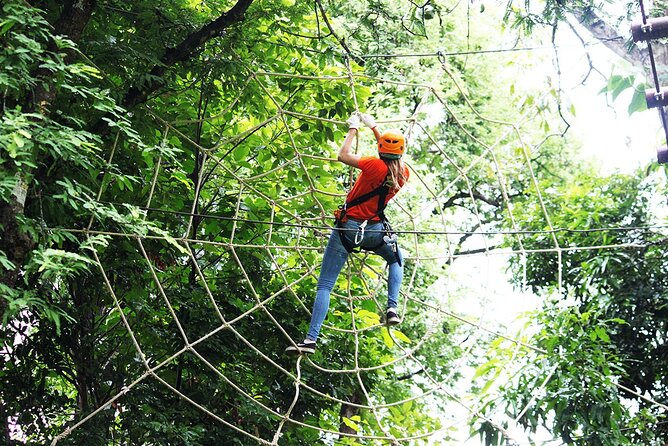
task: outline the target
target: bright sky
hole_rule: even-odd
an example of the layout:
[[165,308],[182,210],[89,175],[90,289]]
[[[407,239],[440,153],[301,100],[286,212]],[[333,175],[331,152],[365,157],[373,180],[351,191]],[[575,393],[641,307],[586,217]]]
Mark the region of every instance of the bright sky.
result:
[[[563,30],[558,37],[568,49],[560,52],[562,67],[564,89],[571,91],[568,98],[575,106],[576,118],[571,121],[572,126],[571,130],[583,143],[583,154],[596,160],[605,174],[616,170],[627,172],[651,162],[656,162],[656,147],[665,140],[657,109],[653,109],[635,113],[629,117],[627,109],[632,94],[630,90],[623,93],[613,103],[611,98],[599,93],[608,81],[596,73],[592,73],[585,85],[580,85],[580,81],[586,73],[589,65],[584,52],[573,34],[568,30]],[[634,74],[632,68],[604,45],[592,45],[589,52],[595,67],[608,77],[612,73],[621,75]],[[584,30],[582,35],[586,37]]]

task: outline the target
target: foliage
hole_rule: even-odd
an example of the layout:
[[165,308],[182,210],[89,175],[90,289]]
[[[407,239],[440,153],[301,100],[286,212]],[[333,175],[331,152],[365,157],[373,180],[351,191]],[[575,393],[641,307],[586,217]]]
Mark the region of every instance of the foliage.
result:
[[[54,223],[64,224],[66,213],[80,211],[75,199],[91,193],[88,186],[104,167],[104,161],[100,156],[102,140],[100,136],[88,131],[83,118],[71,110],[50,110],[41,104],[36,108],[24,100],[37,89],[49,89],[60,95],[63,104],[77,103],[81,111],[85,108],[107,112],[110,125],[114,125],[132,141],[138,143],[134,133],[127,128],[128,123],[122,115],[124,111],[113,104],[108,90],[94,85],[101,78],[98,69],[80,62],[69,62],[67,53],[76,49],[74,43],[60,36],[53,36],[48,31],[49,25],[41,15],[21,2],[9,2],[3,5],[3,52],[1,56],[5,70],[1,75],[4,105],[0,141],[4,149],[0,159],[4,169],[0,173],[2,201],[10,202],[13,191],[21,184],[32,183],[36,195],[42,198],[35,205],[35,211],[19,219],[24,230],[40,242],[26,266],[24,280],[43,292],[36,296],[33,291],[8,290],[9,312],[4,314],[5,319],[29,307],[42,308],[37,312],[59,324],[59,317],[65,315],[61,309],[51,306],[52,284],[59,283],[78,271],[86,271],[92,262],[76,253],[53,248],[86,249],[87,243],[75,248],[81,242],[70,234],[44,230],[44,216],[55,217]],[[17,265],[6,265],[13,270]]]
[[[538,293],[553,293],[535,317],[538,331],[527,341],[542,351],[527,353],[515,365],[511,384],[502,389],[504,403],[490,400],[490,404],[505,404],[514,417],[524,408],[528,408],[518,421],[534,433],[543,425],[568,444],[606,445],[621,444],[664,444],[667,436],[663,423],[664,416],[658,406],[636,395],[650,395],[656,402],[665,400],[665,347],[661,341],[666,324],[665,303],[667,297],[665,275],[659,273],[666,261],[663,235],[652,229],[651,197],[656,185],[652,178],[638,172],[630,176],[618,174],[604,178],[585,176],[560,188],[545,189],[544,199],[559,246],[564,247],[559,257],[553,252],[529,256],[526,265],[515,262],[512,270],[518,283],[526,276],[527,283]],[[528,201],[519,212],[528,228],[543,229],[543,210]],[[533,236],[523,238],[524,249],[540,249],[553,245],[551,237]],[[504,358],[512,353],[506,348],[499,348],[489,368],[503,367]],[[626,246],[621,249],[610,249],[616,246]]]

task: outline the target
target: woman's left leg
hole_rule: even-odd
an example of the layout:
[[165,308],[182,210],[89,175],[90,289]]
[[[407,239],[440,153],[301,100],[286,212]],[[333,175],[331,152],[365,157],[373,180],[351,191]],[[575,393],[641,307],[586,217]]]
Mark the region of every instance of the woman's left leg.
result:
[[348,256],[348,252],[343,245],[340,239],[339,230],[334,229],[331,234],[326,248],[324,254],[317,285],[315,303],[314,301],[310,326],[307,335],[307,339],[315,341],[317,340],[323,322],[327,315],[330,302],[330,294],[337,280],[339,274]]

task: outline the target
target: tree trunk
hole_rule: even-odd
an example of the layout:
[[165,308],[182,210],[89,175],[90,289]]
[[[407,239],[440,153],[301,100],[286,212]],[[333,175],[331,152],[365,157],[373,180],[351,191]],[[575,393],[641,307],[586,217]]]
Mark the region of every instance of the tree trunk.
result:
[[14,444],[11,439],[10,432],[9,414],[5,413],[4,410],[0,409],[0,416],[2,420],[2,441],[4,445],[10,446]]
[[577,8],[572,10],[573,15],[583,27],[587,29],[593,37],[597,39],[613,52],[633,65],[639,67],[643,67],[648,64],[648,55],[646,50],[642,50],[637,46],[627,47],[626,42],[621,38],[617,29],[607,23],[601,18],[590,8]]
[[[91,17],[96,4],[96,0],[67,0],[65,3],[59,17],[54,24],[53,35],[65,35],[72,41],[77,42],[80,38]],[[49,78],[51,73],[48,69],[40,68],[37,72],[37,77],[44,79],[44,82],[38,83],[35,88],[32,98],[29,98],[28,109],[32,111],[39,110],[42,114],[47,115],[56,97],[56,90]],[[53,41],[49,43],[48,50],[52,52],[58,51],[56,44]]]
[[[343,422],[344,417],[350,419],[360,413],[360,407],[354,406],[347,404],[342,404],[340,411],[340,423],[339,432],[343,434],[350,434],[354,435],[357,434],[357,431],[351,427],[350,427]],[[355,404],[359,404],[360,400],[360,396],[358,392],[354,392],[349,402]],[[342,434],[340,437],[341,438],[345,437]]]
[[86,290],[83,284],[80,288],[76,282],[71,282],[69,287],[71,291],[71,296],[76,309],[76,330],[72,345],[72,359],[76,375],[77,398],[81,417],[85,416],[97,403],[94,399],[93,393],[96,367],[94,363],[95,353],[95,347],[92,341],[94,333],[95,314],[99,309],[94,297]]
[[[582,26],[590,32],[593,37],[597,39],[613,52],[634,66],[641,69],[645,74],[647,82],[653,86],[653,77],[650,64],[649,54],[647,49],[642,49],[636,45],[629,47],[616,28],[607,23],[601,18],[591,9],[578,8],[570,11],[573,15]],[[662,67],[668,66],[668,47],[664,44],[657,44],[655,41],[652,47],[655,61],[657,66]]]
[[[23,213],[25,196],[22,181],[18,188],[22,192],[15,192],[11,203],[0,202],[0,226],[3,231],[0,241],[0,249],[15,266],[14,270],[6,270],[0,267],[0,283],[6,285],[11,288],[14,288],[18,280],[22,265],[35,244],[28,234],[22,231],[17,220],[17,216]],[[3,315],[7,307],[7,302],[4,298],[0,298],[0,313]]]
[[[25,196],[27,192],[27,186],[21,177],[18,188],[14,192],[15,198],[11,203],[0,203],[0,225],[3,229],[3,234],[0,240],[0,250],[4,251],[10,261],[15,265],[15,269],[11,271],[4,271],[0,273],[0,283],[12,288],[16,285],[21,269],[28,255],[35,248],[35,243],[28,234],[21,231],[16,218],[24,213]],[[96,2],[95,0],[67,0],[64,5],[60,17],[55,21],[53,35],[64,35],[75,42],[80,39],[82,33],[89,21]],[[26,98],[25,110],[29,112],[39,110],[42,114],[47,115],[55,99],[55,89],[48,77],[51,73],[45,69],[38,69],[36,75],[45,81],[36,85],[31,95]],[[6,299],[0,299],[0,313],[4,314],[7,304]],[[49,43],[49,50],[56,51],[56,45],[53,41]]]

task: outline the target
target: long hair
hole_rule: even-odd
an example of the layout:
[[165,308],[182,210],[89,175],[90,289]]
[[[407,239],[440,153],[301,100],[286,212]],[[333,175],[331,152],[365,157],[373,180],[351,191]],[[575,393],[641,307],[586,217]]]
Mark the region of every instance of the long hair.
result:
[[407,179],[405,173],[405,165],[403,161],[403,157],[398,159],[383,159],[388,168],[388,179],[387,183],[391,191],[396,193],[400,189]]

